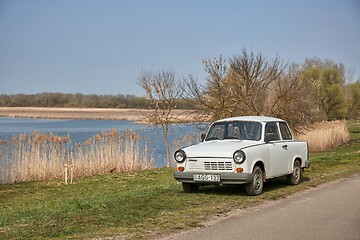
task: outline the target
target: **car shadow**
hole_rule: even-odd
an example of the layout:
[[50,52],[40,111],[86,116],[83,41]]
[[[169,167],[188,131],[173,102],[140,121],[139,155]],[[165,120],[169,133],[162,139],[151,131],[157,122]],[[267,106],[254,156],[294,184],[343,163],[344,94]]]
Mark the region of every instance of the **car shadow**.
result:
[[232,196],[230,195],[242,196],[246,196],[245,185],[225,185],[221,186],[213,185],[207,185],[203,186],[200,186],[198,192],[203,194],[220,195],[225,195]]
[[[206,194],[223,195],[228,195],[247,196],[246,190],[245,189],[245,185],[225,185],[221,186],[213,185],[206,185],[204,186],[200,186],[198,193]],[[270,179],[272,180],[267,180],[264,184],[263,192],[269,192],[274,191],[288,187],[292,187],[287,182],[285,177],[278,177],[280,178]],[[304,176],[299,184],[310,181],[310,178]]]

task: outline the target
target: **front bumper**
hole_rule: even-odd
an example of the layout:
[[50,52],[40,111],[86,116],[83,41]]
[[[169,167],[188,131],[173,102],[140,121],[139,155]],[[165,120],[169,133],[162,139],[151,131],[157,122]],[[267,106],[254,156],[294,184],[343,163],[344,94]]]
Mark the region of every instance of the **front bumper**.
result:
[[[194,172],[186,172],[176,171],[172,174],[177,181],[190,183],[207,184],[216,184],[220,185],[231,184],[245,184],[251,182],[252,178],[253,177],[251,173],[214,173]],[[193,175],[195,174],[215,174],[220,175],[220,182],[202,182],[194,181],[193,179]]]

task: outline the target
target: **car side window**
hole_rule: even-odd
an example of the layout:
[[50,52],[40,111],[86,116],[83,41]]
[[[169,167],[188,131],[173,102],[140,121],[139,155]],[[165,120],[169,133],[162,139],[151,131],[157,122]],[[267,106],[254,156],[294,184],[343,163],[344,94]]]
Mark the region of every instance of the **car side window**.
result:
[[274,122],[272,123],[267,123],[265,127],[265,142],[272,141],[280,140],[280,137],[277,124]]
[[286,123],[284,122],[280,122],[279,124],[281,135],[283,140],[292,140],[292,136],[290,131]]

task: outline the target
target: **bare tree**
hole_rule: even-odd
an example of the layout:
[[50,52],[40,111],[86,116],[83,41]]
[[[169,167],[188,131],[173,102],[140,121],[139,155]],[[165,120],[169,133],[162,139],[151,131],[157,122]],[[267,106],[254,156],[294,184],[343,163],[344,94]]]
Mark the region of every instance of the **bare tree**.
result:
[[295,131],[297,131],[299,126],[303,126],[313,121],[314,104],[311,102],[311,98],[309,98],[309,92],[304,83],[302,82],[300,77],[301,73],[300,67],[296,64],[292,64],[282,76],[275,81],[273,85],[272,90],[268,98],[266,106],[266,115],[268,115],[280,118],[286,119]]
[[271,88],[277,79],[281,77],[286,67],[278,57],[272,60],[267,60],[260,54],[248,53],[245,48],[241,54],[234,56],[227,61],[221,56],[212,60],[207,59],[203,61],[204,66],[207,76],[205,85],[200,85],[191,75],[186,83],[187,91],[198,104],[197,109],[204,114],[209,114],[211,120],[228,117],[243,115],[263,115],[269,110],[264,107],[272,90]]
[[170,165],[169,140],[168,142],[169,125],[175,121],[171,114],[172,110],[176,109],[178,100],[183,96],[183,83],[175,79],[175,72],[163,70],[155,73],[148,71],[143,71],[139,78],[138,84],[145,90],[150,107],[153,111],[153,113],[146,117],[149,124],[159,124],[163,131],[163,135],[165,143],[166,151],[166,166],[169,167]]
[[299,66],[283,64],[279,57],[269,60],[265,58],[262,54],[255,54],[244,49],[240,55],[235,55],[226,62],[222,56],[211,61],[207,59],[203,61],[205,70],[207,74],[206,84],[202,85],[198,83],[194,77],[190,76],[186,82],[186,92],[194,99],[197,104],[198,113],[210,115],[210,120],[214,120],[227,117],[246,115],[267,115],[286,119],[294,127],[311,121],[313,108],[308,98],[308,92],[301,80],[300,76],[301,72]]
[[220,54],[219,58],[214,58],[213,60],[205,59],[202,61],[204,65],[204,69],[207,75],[206,78],[206,84],[202,85],[191,75],[184,81],[186,86],[186,92],[189,98],[193,99],[196,104],[197,102],[197,110],[200,114],[200,119],[205,120],[201,116],[209,116],[212,118],[209,120],[214,120],[226,117],[229,115],[230,107],[231,103],[228,80],[228,68],[225,61]]
[[272,86],[276,80],[280,78],[284,72],[286,65],[283,64],[279,57],[272,60],[268,60],[260,53],[256,55],[252,52],[250,53],[245,48],[240,55],[233,56],[230,60],[230,77],[232,92],[233,93],[231,97],[233,103],[237,105],[238,113],[238,114],[253,115],[262,115],[265,111],[264,107]]

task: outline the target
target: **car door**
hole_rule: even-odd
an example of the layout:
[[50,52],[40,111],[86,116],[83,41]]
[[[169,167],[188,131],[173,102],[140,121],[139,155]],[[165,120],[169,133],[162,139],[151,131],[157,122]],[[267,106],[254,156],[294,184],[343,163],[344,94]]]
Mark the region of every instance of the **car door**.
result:
[[279,122],[279,127],[282,139],[283,139],[283,147],[286,148],[286,153],[287,151],[286,158],[286,173],[288,173],[292,172],[293,168],[293,157],[295,154],[297,150],[296,145],[296,143],[291,140],[293,140],[291,132],[286,122]]
[[281,140],[278,126],[277,122],[271,122],[266,124],[265,129],[265,141],[268,147],[269,153],[269,176],[270,178],[279,176],[284,175],[287,171],[287,166],[286,162],[287,156],[287,145]]

